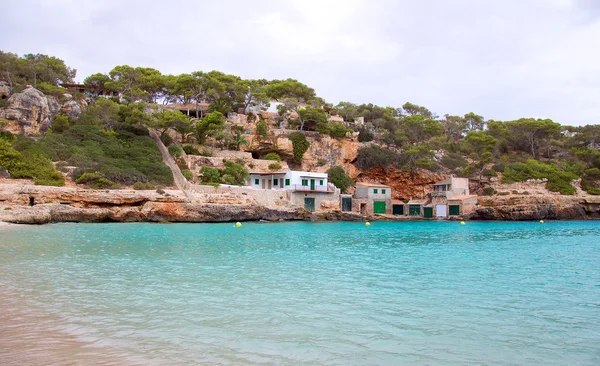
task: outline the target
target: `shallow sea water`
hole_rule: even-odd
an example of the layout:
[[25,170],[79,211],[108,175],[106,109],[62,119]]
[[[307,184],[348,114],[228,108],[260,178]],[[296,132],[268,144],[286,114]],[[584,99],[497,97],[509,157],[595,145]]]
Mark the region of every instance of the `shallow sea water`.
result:
[[0,364],[104,364],[111,365],[216,364],[237,365],[260,364],[287,365],[600,365],[600,221],[535,223],[437,222],[372,223],[370,228],[361,223],[244,223],[240,229],[228,224],[61,224],[0,230]]

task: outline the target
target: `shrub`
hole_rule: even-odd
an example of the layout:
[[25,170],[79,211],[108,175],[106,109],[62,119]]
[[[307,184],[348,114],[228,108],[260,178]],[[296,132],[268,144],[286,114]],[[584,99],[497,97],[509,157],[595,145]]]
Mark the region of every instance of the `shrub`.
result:
[[173,143],[173,139],[172,138],[169,134],[165,133],[163,134],[161,134],[160,139],[163,143],[165,146],[169,146]]
[[[34,180],[34,184],[39,185],[60,186],[64,186],[64,178],[60,172],[58,172],[52,163],[38,147],[34,141],[23,137],[15,138],[6,136],[0,137],[0,166],[6,169],[9,173],[11,178],[16,179],[26,178]],[[4,137],[8,137],[13,143],[6,139]]]
[[257,123],[256,130],[256,135],[265,138],[268,136],[268,127],[265,121],[263,120],[261,120],[261,121]]
[[161,195],[166,193],[165,192],[164,190],[159,188],[160,189],[156,189],[156,193],[161,194]]
[[462,168],[466,167],[468,163],[466,159],[459,155],[454,153],[451,153],[446,155],[440,160],[441,165],[449,169],[453,170],[458,168]]
[[219,184],[221,181],[221,173],[219,169],[211,167],[202,167],[200,170],[201,182],[207,184]]
[[483,172],[483,176],[490,177],[497,177],[498,174],[493,170],[491,169],[485,169]]
[[281,162],[281,158],[278,154],[274,152],[271,152],[262,157],[262,159],[267,160],[272,160],[274,161]]
[[65,115],[61,114],[55,116],[53,120],[51,125],[52,131],[57,133],[61,133],[65,131],[69,128],[70,122],[69,117]]
[[133,189],[136,190],[153,190],[156,188],[153,184],[149,183],[140,182],[136,182],[135,184],[134,182]]
[[184,145],[183,148],[183,150],[186,154],[191,155],[201,155],[200,151],[198,150],[194,147],[190,145]]
[[334,138],[341,138],[345,137],[347,133],[353,131],[348,128],[341,122],[334,122],[332,123],[322,123],[317,126],[317,130],[319,133],[326,134]]
[[193,178],[193,174],[190,170],[186,169],[185,169],[181,171],[182,175],[188,180],[192,180]]
[[492,169],[497,172],[504,172],[504,171],[506,164],[507,163],[502,162],[498,162],[493,165]]
[[168,151],[170,155],[177,158],[181,156],[182,154],[182,150],[179,146],[175,144],[172,144],[168,146]]
[[327,171],[328,177],[328,181],[333,184],[343,192],[346,192],[349,187],[352,186],[353,181],[346,173],[343,167],[337,165],[332,167]]
[[525,181],[529,179],[547,179],[546,188],[554,192],[558,192],[562,194],[569,195],[576,193],[575,188],[571,185],[571,181],[577,178],[577,175],[567,170],[565,166],[562,168],[553,163],[544,163],[530,158],[525,164],[520,162],[509,164],[505,168],[502,179],[502,183],[510,183],[520,181]]
[[287,137],[292,141],[293,147],[293,154],[294,158],[297,162],[301,161],[304,154],[310,146],[310,144],[306,138],[305,135],[299,132],[294,132]]
[[483,195],[487,196],[491,196],[495,194],[496,192],[494,188],[490,187],[487,187],[483,189]]
[[318,159],[317,162],[317,166],[323,166],[327,164],[328,163],[327,160],[323,159]]
[[367,128],[363,126],[360,126],[357,131],[359,132],[358,139],[359,142],[368,142],[373,140],[374,138],[374,134]]
[[281,164],[277,163],[272,163],[268,165],[268,169],[271,170],[280,170],[282,168]]
[[97,189],[111,188],[111,187],[115,186],[115,183],[102,176],[102,174],[98,172],[91,173],[84,173],[76,180],[76,184],[84,184],[92,188]]
[[461,175],[468,177],[472,175],[474,171],[474,167],[472,166],[468,166],[463,169],[462,170]]
[[510,193],[511,192],[504,191],[503,192],[499,192],[498,195],[503,196],[509,195]]
[[226,162],[225,167],[222,172],[223,180],[225,182],[228,184],[237,185],[245,185],[249,175],[248,169],[241,165],[231,162]]
[[362,147],[358,149],[358,157],[356,163],[356,165],[359,169],[368,170],[375,167],[383,167],[384,169],[388,167],[392,164],[396,162],[399,158],[398,154],[390,150],[382,148],[376,145],[373,145],[368,147]]

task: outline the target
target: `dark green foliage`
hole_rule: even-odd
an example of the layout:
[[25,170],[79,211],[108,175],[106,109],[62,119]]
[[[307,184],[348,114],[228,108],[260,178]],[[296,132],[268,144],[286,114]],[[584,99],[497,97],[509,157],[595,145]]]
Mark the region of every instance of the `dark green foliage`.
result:
[[68,129],[70,125],[70,121],[68,117],[68,116],[60,114],[56,116],[55,116],[51,127],[53,132],[60,133],[61,133]]
[[221,182],[221,173],[219,169],[211,167],[205,167],[207,166],[200,168],[201,181],[202,183],[209,184],[220,184]]
[[277,163],[272,163],[268,165],[268,169],[271,170],[278,170],[282,168],[281,164]]
[[154,184],[149,183],[137,182],[133,185],[133,189],[136,190],[153,190],[157,188],[153,185]]
[[466,159],[459,155],[454,153],[451,153],[446,155],[440,160],[441,165],[449,169],[453,170],[459,168],[464,168],[468,163]]
[[310,146],[310,144],[305,135],[299,132],[294,132],[287,137],[292,141],[293,147],[293,154],[294,158],[297,162],[301,161],[304,154]]
[[483,195],[487,196],[491,196],[495,194],[496,192],[494,188],[490,187],[487,187],[483,189]]
[[493,170],[491,169],[485,169],[483,172],[483,176],[490,177],[497,177],[498,174]]
[[326,134],[334,138],[341,138],[346,137],[347,133],[352,132],[352,129],[347,128],[342,122],[334,122],[332,123],[325,122],[317,124],[317,130],[319,133]]
[[172,185],[172,175],[170,169],[162,163],[162,156],[155,143],[149,136],[140,136],[125,131],[119,132],[102,130],[99,126],[92,126],[74,125],[62,134],[49,134],[38,141],[38,148],[54,161],[66,161],[71,165],[79,167],[74,171],[72,179],[76,180],[84,173],[98,172],[107,179],[116,183],[127,185],[131,185],[137,182],[149,182],[159,185]]
[[544,163],[530,158],[526,163],[516,163],[508,164],[503,172],[502,183],[510,183],[520,181],[525,181],[529,179],[540,179],[547,178],[546,188],[552,191],[568,195],[576,194],[575,188],[571,184],[572,180],[577,179],[577,175],[566,170],[565,167],[560,167],[552,163]]
[[13,179],[33,179],[36,185],[64,186],[64,179],[61,173],[57,171],[45,154],[40,150],[35,142],[26,138],[22,137],[18,140],[8,134],[4,134],[0,139],[0,166],[6,169]]
[[497,172],[504,172],[504,168],[505,170],[506,163],[502,162],[496,162],[492,167],[493,170]]
[[182,169],[184,170],[181,170],[182,175],[188,180],[192,180],[193,178],[193,174],[190,170],[186,169]]
[[232,185],[245,185],[247,180],[249,176],[249,170],[242,165],[233,162],[227,161],[225,164],[225,168],[222,172],[222,179],[224,183]]
[[390,150],[382,148],[376,145],[373,145],[368,147],[362,147],[358,149],[358,157],[355,164],[359,169],[366,170],[377,167],[381,167],[385,169],[391,165],[397,162],[399,158],[398,154]]
[[323,166],[327,164],[328,163],[327,160],[323,159],[318,159],[317,162],[317,166]]
[[170,155],[176,158],[180,157],[182,154],[182,150],[178,145],[172,144],[168,146],[168,151]]
[[374,138],[374,134],[366,127],[362,126],[360,127],[359,127],[357,131],[359,132],[358,139],[359,142],[368,142],[373,140]]
[[346,192],[348,188],[352,186],[353,181],[346,173],[343,167],[337,165],[332,167],[327,171],[328,175],[328,181],[333,184],[343,192]]
[[256,129],[256,135],[260,137],[265,138],[268,136],[268,127],[265,121],[264,120],[260,120],[257,124]]
[[201,155],[200,151],[191,145],[184,145],[183,147],[183,151],[188,155]]
[[92,188],[97,189],[101,189],[110,188],[116,186],[116,184],[108,179],[98,172],[88,172],[83,174],[78,178],[74,181],[78,184],[84,184]]
[[270,152],[262,157],[262,159],[267,160],[271,160],[279,162],[281,161],[281,157],[276,153],[274,152]]

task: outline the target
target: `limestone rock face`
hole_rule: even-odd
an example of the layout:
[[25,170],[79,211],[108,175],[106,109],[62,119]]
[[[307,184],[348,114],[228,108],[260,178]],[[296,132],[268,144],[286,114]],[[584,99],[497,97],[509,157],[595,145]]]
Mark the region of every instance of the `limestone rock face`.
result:
[[28,135],[33,135],[45,132],[48,128],[54,116],[58,113],[60,106],[56,100],[49,102],[45,95],[40,91],[29,86],[23,92],[13,94],[8,100],[8,105],[0,117],[13,122],[9,124],[8,130],[13,133],[18,133]]
[[87,107],[87,103],[84,101],[81,102],[81,104],[74,100],[69,100],[62,105],[62,110],[70,119],[74,121],[77,120],[83,111],[84,108]]
[[0,98],[7,98],[10,94],[10,87],[8,83],[4,81],[0,81]]

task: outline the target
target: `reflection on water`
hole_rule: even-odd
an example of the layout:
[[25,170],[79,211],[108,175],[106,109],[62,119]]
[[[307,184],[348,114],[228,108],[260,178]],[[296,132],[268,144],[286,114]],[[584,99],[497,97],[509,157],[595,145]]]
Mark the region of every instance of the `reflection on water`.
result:
[[183,364],[190,363],[247,364],[500,364],[599,364],[600,320],[600,224],[592,222],[492,223],[413,222],[409,223],[375,223],[368,228],[358,223],[308,223],[246,224],[240,229],[228,224],[65,224],[0,231],[0,364]]

